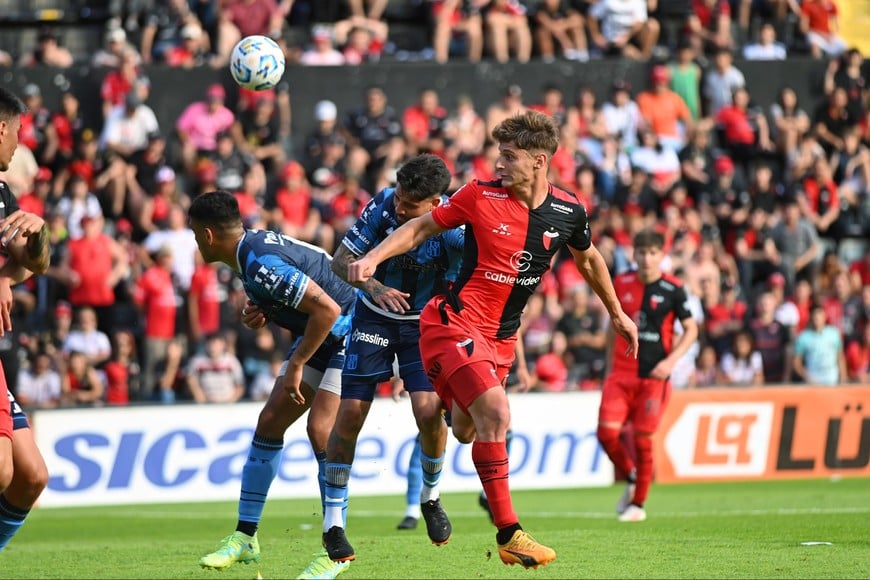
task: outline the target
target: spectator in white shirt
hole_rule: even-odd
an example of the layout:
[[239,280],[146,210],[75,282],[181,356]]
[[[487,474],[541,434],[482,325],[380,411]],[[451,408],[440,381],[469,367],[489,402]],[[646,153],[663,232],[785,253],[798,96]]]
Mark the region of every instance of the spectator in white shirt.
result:
[[346,61],[344,56],[333,44],[332,32],[328,29],[323,27],[316,27],[312,33],[312,38],[313,46],[303,52],[299,62],[303,65],[312,66],[337,66],[344,65]]
[[758,42],[744,46],[743,53],[744,58],[748,60],[785,60],[787,57],[787,51],[785,46],[781,43],[776,41],[776,33],[772,23],[764,23],[759,32]]
[[79,311],[77,317],[78,324],[69,334],[62,346],[62,351],[66,357],[72,352],[79,352],[84,354],[90,364],[95,367],[108,360],[111,355],[111,342],[107,335],[97,328],[98,321],[96,313],[91,307],[82,307]]
[[228,351],[228,347],[225,337],[214,333],[207,338],[205,348],[205,354],[195,355],[189,362],[187,376],[188,386],[195,403],[230,403],[238,401],[244,394],[245,390],[243,368],[237,357]]
[[720,366],[723,377],[732,386],[756,386],[764,384],[763,362],[761,353],[755,349],[752,335],[749,331],[745,330],[737,333],[734,338],[732,349],[723,355]]
[[651,57],[660,33],[660,26],[657,20],[648,16],[646,0],[599,0],[589,10],[589,24],[591,41],[606,55],[646,60]]
[[52,368],[52,357],[44,352],[38,352],[32,358],[30,368],[22,368],[19,372],[16,394],[17,401],[23,406],[29,408],[53,408],[58,405],[62,393],[61,378],[60,374]]
[[626,81],[616,81],[613,86],[612,99],[603,105],[602,113],[608,134],[616,136],[619,140],[623,150],[630,151],[637,145],[637,132],[642,122],[642,118],[637,104],[631,97],[631,87]]
[[721,108],[732,104],[732,95],[736,89],[746,87],[745,78],[741,71],[732,65],[733,59],[730,49],[719,49],[714,57],[714,66],[707,72],[704,82],[703,93],[707,106],[707,116],[715,117]]

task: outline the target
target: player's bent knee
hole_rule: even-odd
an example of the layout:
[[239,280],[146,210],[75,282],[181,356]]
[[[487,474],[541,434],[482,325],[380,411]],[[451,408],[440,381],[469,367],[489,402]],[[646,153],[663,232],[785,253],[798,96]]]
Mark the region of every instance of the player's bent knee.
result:
[[620,436],[620,429],[618,428],[610,427],[602,425],[599,425],[597,431],[597,438],[602,444],[607,442],[618,441]]
[[467,426],[459,425],[455,422],[453,423],[452,430],[455,438],[461,443],[465,444],[472,443],[476,437],[476,431],[473,425]]

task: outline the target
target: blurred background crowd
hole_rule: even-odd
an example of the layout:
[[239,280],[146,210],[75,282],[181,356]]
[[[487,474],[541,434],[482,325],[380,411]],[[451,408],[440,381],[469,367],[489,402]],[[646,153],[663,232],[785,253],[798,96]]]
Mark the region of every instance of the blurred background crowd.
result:
[[[292,338],[276,328],[249,330],[238,322],[245,293],[228,268],[202,263],[185,212],[196,194],[220,187],[236,194],[247,227],[274,229],[332,251],[373,194],[394,183],[396,169],[410,156],[427,151],[443,158],[454,175],[452,191],[471,179],[492,179],[497,150],[488,135],[508,115],[531,108],[553,115],[562,127],[561,147],[552,160],[550,180],[580,197],[590,212],[594,240],[615,275],[632,268],[632,234],[647,226],[662,230],[667,241],[665,268],[684,281],[703,336],[671,377],[676,388],[787,383],[838,384],[870,381],[870,98],[862,54],[840,35],[838,5],[830,0],[452,0],[434,1],[114,0],[102,6],[99,48],[87,49],[70,26],[40,27],[32,41],[12,46],[4,30],[0,66],[68,68],[85,62],[101,78],[99,95],[64,89],[56,107],[46,105],[40,84],[27,84],[20,93],[30,111],[22,118],[21,143],[6,179],[23,208],[46,217],[54,253],[49,274],[15,287],[14,331],[0,337],[0,355],[11,389],[26,408],[184,401],[221,402],[266,398]],[[311,132],[292,134],[290,85],[256,93],[211,84],[175,118],[161,118],[148,106],[152,88],[145,67],[224,67],[235,41],[250,34],[268,34],[283,44],[292,76],[293,66],[375,66],[382,61],[580,62],[622,58],[649,62],[649,73],[641,87],[619,79],[604,89],[546,84],[535,95],[507,82],[496,101],[484,102],[471,93],[446,100],[435,87],[421,89],[414,105],[394,109],[385,86],[369,85],[357,106],[340,108],[327,92],[316,104]],[[524,313],[523,341],[535,391],[598,389],[606,369],[606,313],[566,255],[559,256]],[[820,59],[825,63],[818,105],[806,106],[785,78],[776,102],[756,104],[739,63],[788,58]],[[99,123],[84,119],[82,102],[101,101]]]

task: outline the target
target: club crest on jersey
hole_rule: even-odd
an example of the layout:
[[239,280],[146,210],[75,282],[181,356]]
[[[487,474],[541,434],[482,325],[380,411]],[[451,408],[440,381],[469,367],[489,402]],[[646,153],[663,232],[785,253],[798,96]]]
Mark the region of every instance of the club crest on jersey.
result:
[[549,251],[554,240],[559,237],[559,232],[555,231],[555,228],[551,226],[548,230],[543,233],[543,245],[545,250]]
[[659,305],[665,301],[664,297],[660,295],[653,294],[650,299],[650,306],[652,310],[656,310]]

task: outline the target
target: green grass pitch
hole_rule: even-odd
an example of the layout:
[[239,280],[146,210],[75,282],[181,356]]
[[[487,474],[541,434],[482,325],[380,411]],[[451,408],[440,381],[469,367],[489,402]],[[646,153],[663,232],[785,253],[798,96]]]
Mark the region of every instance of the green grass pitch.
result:
[[[494,529],[477,503],[475,494],[446,494],[442,499],[455,527],[449,544],[439,548],[428,543],[423,522],[414,532],[394,529],[404,512],[403,497],[352,497],[347,534],[358,555],[342,578],[829,578],[870,578],[870,479],[845,479],[837,481],[821,480],[752,482],[723,484],[654,485],[647,506],[649,521],[636,524],[618,523],[612,510],[622,488],[515,492],[515,506],[526,529],[558,552],[557,562],[535,571],[503,566],[495,552]],[[274,500],[267,504],[260,532],[262,559],[259,564],[239,565],[222,572],[200,570],[196,560],[235,528],[236,503],[184,504],[35,510],[18,536],[0,556],[0,578],[189,578],[210,580],[266,578],[293,578],[305,567],[320,545],[320,506],[316,500]],[[803,546],[803,542],[831,542],[827,545]]]

